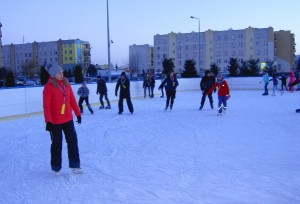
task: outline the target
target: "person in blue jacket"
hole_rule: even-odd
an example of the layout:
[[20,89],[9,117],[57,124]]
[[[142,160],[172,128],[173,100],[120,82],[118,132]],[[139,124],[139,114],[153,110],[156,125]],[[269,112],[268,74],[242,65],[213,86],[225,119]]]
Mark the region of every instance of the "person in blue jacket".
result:
[[167,99],[166,101],[166,105],[165,110],[167,110],[170,104],[170,110],[172,110],[175,97],[176,97],[176,89],[179,84],[173,71],[170,71],[166,78],[161,84],[158,89],[163,89],[161,88],[165,87]]
[[265,71],[264,70],[264,74],[261,82],[260,83],[263,81],[264,83],[264,90],[265,90],[263,94],[261,95],[268,95],[268,91],[269,77],[268,73]]

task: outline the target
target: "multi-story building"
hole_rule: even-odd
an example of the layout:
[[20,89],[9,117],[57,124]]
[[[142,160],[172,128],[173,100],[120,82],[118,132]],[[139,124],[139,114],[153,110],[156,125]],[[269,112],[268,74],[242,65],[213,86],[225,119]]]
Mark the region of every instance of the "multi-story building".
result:
[[2,62],[2,29],[1,31],[2,25],[0,21],[0,67],[1,69],[3,65]]
[[88,70],[87,69],[91,62],[90,48],[90,44],[86,41],[82,41],[78,39],[74,40],[61,40],[56,41],[46,42],[37,42],[22,44],[18,44],[4,45],[2,55],[3,62],[3,66],[7,68],[12,70],[16,75],[22,75],[24,71],[24,67],[30,67],[35,68],[39,67],[48,63],[56,63],[63,66],[66,69],[74,68],[75,65],[80,64],[84,70]]
[[133,44],[135,45],[129,46],[129,67],[132,71],[138,75],[142,74],[144,72],[148,72],[148,71],[153,69],[153,60],[152,62],[153,56],[153,47],[147,44],[143,45],[139,45]]
[[206,69],[210,69],[211,63],[216,63],[220,69],[221,72],[227,72],[227,68],[229,64],[230,58],[236,58],[239,62],[251,59],[259,59],[259,63],[270,61],[275,61],[278,67],[278,71],[282,72],[290,70],[293,66],[292,62],[295,51],[294,35],[289,32],[291,31],[282,31],[274,32],[272,27],[266,28],[255,28],[249,27],[242,30],[235,30],[231,29],[224,31],[214,31],[210,30],[199,33],[195,32],[189,33],[171,33],[164,35],[155,35],[154,40],[153,59],[155,71],[163,71],[162,62],[164,58],[173,59],[176,71],[180,73],[184,70],[184,65],[186,60],[194,60],[196,64],[197,73],[201,73]]
[[294,34],[291,33],[291,31],[285,31],[281,30],[275,32],[274,40],[275,44],[275,60],[277,63],[277,69],[280,71],[285,71],[290,69],[294,67],[294,58],[296,50],[295,47],[295,39]]

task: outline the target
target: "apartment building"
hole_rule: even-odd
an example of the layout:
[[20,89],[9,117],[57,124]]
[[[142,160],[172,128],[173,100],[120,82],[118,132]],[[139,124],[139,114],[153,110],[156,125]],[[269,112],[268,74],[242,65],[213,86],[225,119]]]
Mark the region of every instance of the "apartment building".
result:
[[239,62],[251,59],[259,59],[259,63],[270,61],[275,61],[280,72],[288,71],[292,68],[295,50],[295,42],[294,35],[289,31],[280,31],[274,32],[273,27],[265,28],[257,28],[249,27],[245,29],[237,30],[230,29],[223,31],[216,31],[208,30],[199,34],[198,32],[186,33],[171,33],[164,35],[160,35],[158,34],[154,36],[154,42],[153,55],[154,69],[159,72],[163,70],[162,64],[163,58],[173,59],[176,71],[180,73],[184,70],[185,61],[190,59],[195,60],[197,72],[202,73],[205,69],[209,69],[212,63],[216,63],[220,69],[221,72],[227,72],[230,58],[237,58]]
[[74,68],[75,65],[80,64],[85,71],[91,63],[90,46],[89,42],[77,39],[73,40],[61,40],[56,41],[44,42],[37,42],[22,44],[16,44],[4,45],[2,48],[2,58],[3,66],[7,68],[12,70],[16,75],[22,75],[24,70],[23,70],[25,66],[29,66],[33,68],[39,67],[48,63],[56,63],[62,65],[65,69],[69,69]]
[[132,71],[138,75],[142,74],[144,72],[148,72],[148,71],[153,69],[153,47],[147,44],[143,45],[139,45],[133,44],[135,45],[129,46],[129,66]]

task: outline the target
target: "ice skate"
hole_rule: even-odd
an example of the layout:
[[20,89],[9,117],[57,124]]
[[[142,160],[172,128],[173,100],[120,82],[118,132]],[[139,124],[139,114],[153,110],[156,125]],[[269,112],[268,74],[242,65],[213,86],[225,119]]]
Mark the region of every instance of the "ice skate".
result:
[[99,109],[104,109],[104,106],[102,104]]
[[72,168],[72,172],[75,174],[83,174],[83,172],[81,168]]
[[106,109],[111,109],[111,107],[109,105],[104,108]]

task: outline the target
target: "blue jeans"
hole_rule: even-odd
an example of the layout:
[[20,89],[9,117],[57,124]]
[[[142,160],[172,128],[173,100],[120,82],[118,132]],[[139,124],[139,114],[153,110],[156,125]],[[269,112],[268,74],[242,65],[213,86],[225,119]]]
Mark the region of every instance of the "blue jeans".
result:
[[222,113],[223,108],[225,111],[227,108],[227,100],[226,96],[218,96],[218,112],[221,113]]

